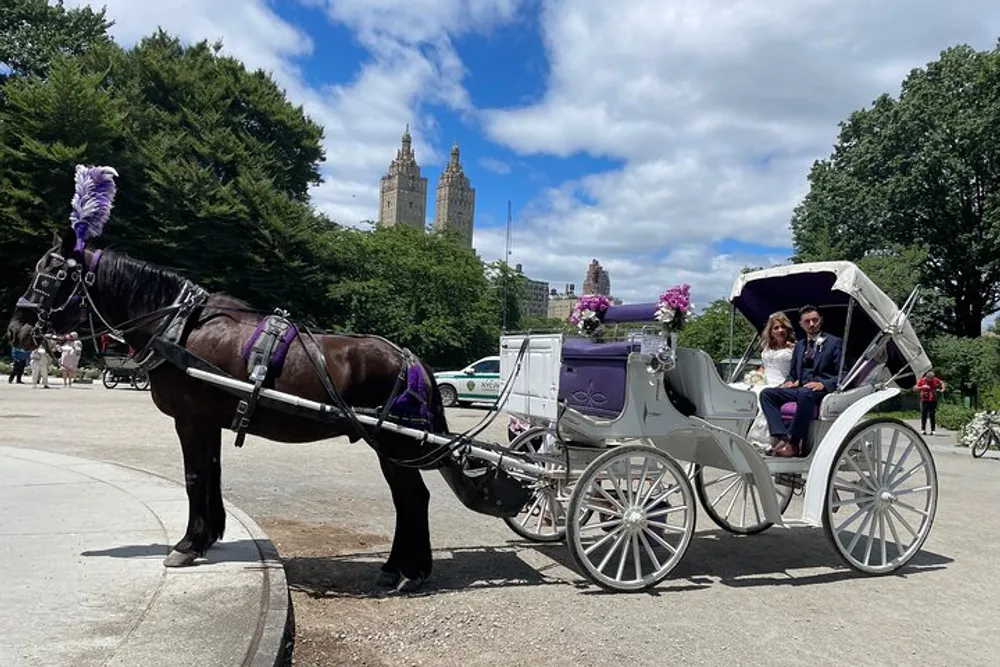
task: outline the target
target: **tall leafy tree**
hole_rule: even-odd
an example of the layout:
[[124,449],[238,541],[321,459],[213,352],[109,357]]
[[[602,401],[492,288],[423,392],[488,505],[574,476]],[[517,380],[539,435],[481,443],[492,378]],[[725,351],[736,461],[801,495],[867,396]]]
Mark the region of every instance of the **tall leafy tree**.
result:
[[109,44],[108,29],[114,24],[106,19],[106,9],[96,11],[89,7],[66,9],[62,0],[52,4],[46,0],[4,0],[0,5],[0,63],[11,70],[11,74],[0,74],[0,82],[10,76],[24,75],[42,77],[46,75],[52,62],[59,57],[80,55],[96,44]]
[[927,251],[926,259],[920,264],[919,279],[939,296],[937,306],[951,309],[939,322],[959,336],[979,336],[982,318],[1000,309],[1000,72],[1000,47],[983,53],[963,45],[944,50],[939,59],[907,75],[898,98],[882,94],[871,107],[854,112],[841,124],[838,142],[830,158],[816,163],[809,174],[810,191],[791,219],[797,260],[857,259],[915,245]]

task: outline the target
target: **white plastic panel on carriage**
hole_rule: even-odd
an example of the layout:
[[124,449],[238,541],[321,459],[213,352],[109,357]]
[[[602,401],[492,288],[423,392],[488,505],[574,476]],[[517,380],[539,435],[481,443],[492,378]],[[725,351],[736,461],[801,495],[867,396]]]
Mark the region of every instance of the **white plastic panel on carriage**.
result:
[[[534,334],[530,335],[503,335],[500,341],[500,373],[505,390],[508,382],[512,382],[504,411],[516,414],[544,418],[554,422],[557,416],[558,396],[561,365],[562,334]],[[522,343],[528,339],[528,346],[521,361],[520,371],[513,377]]]

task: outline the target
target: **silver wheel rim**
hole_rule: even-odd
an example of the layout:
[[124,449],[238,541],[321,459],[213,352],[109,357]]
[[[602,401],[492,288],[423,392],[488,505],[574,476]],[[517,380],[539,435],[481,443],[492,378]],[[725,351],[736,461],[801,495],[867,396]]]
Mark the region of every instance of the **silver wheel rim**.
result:
[[[565,492],[561,475],[555,475],[553,479],[545,480],[536,480],[531,483],[533,490],[533,497],[516,516],[504,519],[512,529],[523,537],[540,541],[559,541],[564,536],[566,527]],[[533,436],[521,440],[511,447],[511,451],[526,451],[537,452],[538,450],[531,442]],[[562,468],[551,464],[539,464],[550,470],[556,470]],[[540,430],[537,434],[544,439],[549,432]]]
[[873,574],[891,572],[904,565],[920,550],[930,531],[936,509],[937,491],[936,469],[929,450],[921,438],[912,430],[893,423],[876,423],[858,433],[839,453],[827,493],[827,517],[833,541],[843,557],[856,569]]
[[[717,522],[725,524],[737,532],[751,532],[774,525],[765,516],[760,492],[757,487],[752,473],[741,473],[702,467],[702,485],[706,512],[710,513]],[[790,503],[794,489],[784,484],[775,484],[777,506],[783,512]],[[710,471],[715,471],[719,476],[711,476]]]
[[638,590],[650,587],[665,578],[683,557],[694,531],[695,515],[693,490],[684,472],[671,457],[656,449],[645,447],[623,447],[621,452],[612,452],[595,460],[578,482],[570,507],[571,523],[571,547],[589,577],[606,587],[617,590]]

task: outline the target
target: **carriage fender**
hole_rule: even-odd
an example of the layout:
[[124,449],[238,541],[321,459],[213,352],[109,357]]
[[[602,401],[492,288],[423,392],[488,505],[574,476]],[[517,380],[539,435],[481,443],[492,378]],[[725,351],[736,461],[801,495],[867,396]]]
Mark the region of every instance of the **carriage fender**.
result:
[[850,432],[870,410],[901,392],[899,388],[894,387],[883,389],[860,399],[849,407],[836,419],[819,444],[813,456],[808,472],[804,498],[803,520],[807,525],[818,526],[822,525],[822,517],[827,489],[827,481],[839,448]]

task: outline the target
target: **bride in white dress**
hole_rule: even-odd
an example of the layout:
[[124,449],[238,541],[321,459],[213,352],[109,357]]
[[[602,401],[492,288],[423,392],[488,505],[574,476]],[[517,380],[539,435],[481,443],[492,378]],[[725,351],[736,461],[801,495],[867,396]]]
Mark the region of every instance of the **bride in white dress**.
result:
[[761,358],[763,366],[764,379],[750,387],[758,396],[758,413],[747,434],[747,440],[766,451],[773,446],[766,419],[759,402],[760,392],[766,387],[778,387],[787,380],[790,374],[792,358],[795,342],[795,335],[789,318],[782,313],[775,313],[769,318],[762,335],[762,349]]

